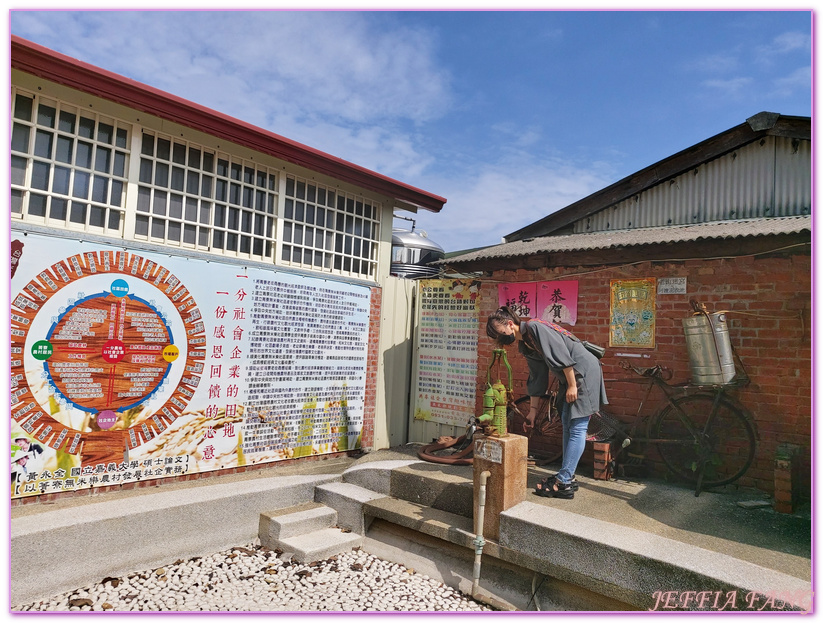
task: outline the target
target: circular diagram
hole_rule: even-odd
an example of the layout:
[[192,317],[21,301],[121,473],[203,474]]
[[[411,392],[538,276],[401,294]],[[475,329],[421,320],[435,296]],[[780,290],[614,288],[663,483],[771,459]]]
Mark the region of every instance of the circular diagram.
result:
[[[181,415],[194,394],[202,374],[206,342],[200,310],[186,287],[168,270],[150,259],[124,251],[96,251],[73,255],[40,272],[12,299],[11,320],[12,417],[31,435],[55,449],[83,455],[83,462],[122,461],[125,448],[135,448],[155,436]],[[90,296],[79,292],[75,300],[69,293],[85,288],[93,292]],[[68,418],[58,415],[66,410],[81,417]],[[39,377],[31,373],[41,365]]]
[[111,293],[104,292],[87,297],[68,308],[52,326],[46,338],[54,353],[43,362],[49,381],[60,395],[78,409],[94,414],[107,410],[122,412],[135,407],[155,394],[170,371],[171,364],[163,358],[164,348],[174,346],[171,330],[159,312],[148,303],[134,296],[117,297]]

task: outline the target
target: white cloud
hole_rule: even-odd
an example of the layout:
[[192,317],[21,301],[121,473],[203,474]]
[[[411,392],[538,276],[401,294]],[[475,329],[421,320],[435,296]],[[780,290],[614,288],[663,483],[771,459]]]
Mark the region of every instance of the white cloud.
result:
[[800,32],[786,32],[775,37],[772,41],[767,44],[757,46],[754,51],[755,57],[755,61],[761,66],[765,68],[771,68],[777,63],[783,61],[785,57],[791,54],[801,53],[805,55],[810,55],[811,51],[811,39],[810,35]]
[[748,77],[740,77],[723,80],[721,79],[705,80],[702,85],[713,90],[717,96],[732,98],[740,97],[747,88],[754,82],[752,78]]
[[427,231],[431,239],[439,244],[448,252],[499,243],[502,237],[542,218],[614,182],[612,171],[607,170],[578,168],[553,161],[545,162],[522,162],[518,165],[496,168],[488,167],[473,177],[444,182],[443,194],[449,200],[440,214],[420,213],[416,217],[418,228]]
[[708,55],[695,59],[688,64],[688,69],[709,74],[725,74],[737,70],[740,64],[739,59],[737,54],[733,52],[720,53]]
[[50,40],[49,47],[190,99],[205,94],[213,96],[199,103],[213,107],[212,98],[224,100],[229,93],[239,100],[250,98],[262,100],[270,110],[293,115],[336,117],[348,123],[403,118],[417,122],[435,118],[450,107],[450,75],[436,64],[435,40],[426,32],[405,27],[375,29],[369,22],[369,13],[312,11],[190,11],[60,12],[13,12],[12,19],[16,34]]
[[767,55],[774,54],[783,54],[798,51],[806,52],[811,50],[811,37],[807,33],[797,32],[786,32],[775,37],[769,45],[759,47],[758,51],[763,54]]
[[434,36],[404,26],[375,28],[367,14],[353,12],[247,11],[134,11],[130,12],[26,11],[13,13],[14,32],[63,53],[142,82],[365,167],[402,180],[419,177],[433,159],[420,151],[412,128],[449,110],[451,97],[448,73],[436,65]]
[[406,182],[424,175],[426,169],[433,161],[433,157],[419,150],[412,136],[387,126],[360,125],[349,127],[320,120],[309,123],[285,116],[279,116],[270,123],[277,133],[299,142],[383,174]]
[[536,36],[544,41],[548,41],[554,43],[558,43],[562,41],[564,37],[564,32],[562,28],[556,27],[546,28],[536,34]]
[[798,69],[786,76],[776,79],[774,83],[773,95],[780,97],[788,97],[799,91],[811,94],[812,74],[811,67],[807,66]]

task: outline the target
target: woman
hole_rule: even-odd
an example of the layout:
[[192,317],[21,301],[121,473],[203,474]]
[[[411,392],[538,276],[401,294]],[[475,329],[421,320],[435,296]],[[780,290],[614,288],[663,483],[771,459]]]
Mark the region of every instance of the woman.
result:
[[590,416],[599,411],[601,404],[608,404],[599,360],[585,348],[575,336],[558,325],[520,317],[508,307],[501,307],[488,317],[486,334],[504,347],[518,341],[518,351],[526,357],[529,368],[527,392],[530,397],[530,410],[524,425],[526,431],[534,426],[541,396],[547,392],[549,371],[559,378],[560,386],[558,396],[562,399],[559,406],[563,432],[563,454],[562,467],[558,473],[545,479],[536,486],[536,493],[541,496],[572,499],[577,488],[574,474],[585,447],[587,429]]

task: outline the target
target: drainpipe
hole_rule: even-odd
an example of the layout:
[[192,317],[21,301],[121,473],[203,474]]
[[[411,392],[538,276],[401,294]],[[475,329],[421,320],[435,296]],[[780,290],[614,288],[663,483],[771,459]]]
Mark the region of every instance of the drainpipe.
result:
[[472,543],[475,545],[475,555],[473,571],[472,597],[478,599],[477,593],[479,585],[481,561],[482,552],[485,542],[483,536],[484,518],[484,514],[486,494],[486,483],[491,474],[488,470],[480,473],[480,484],[478,498],[478,512],[475,521],[475,530],[476,536]]

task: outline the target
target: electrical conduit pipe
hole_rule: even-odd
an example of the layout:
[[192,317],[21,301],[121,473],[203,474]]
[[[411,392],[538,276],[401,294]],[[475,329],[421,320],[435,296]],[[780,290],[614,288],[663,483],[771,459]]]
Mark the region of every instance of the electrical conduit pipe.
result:
[[482,552],[485,542],[483,535],[485,502],[486,496],[486,484],[488,479],[491,475],[489,471],[483,471],[480,475],[480,483],[478,495],[478,511],[475,520],[475,538],[473,542],[475,546],[475,555],[473,571],[472,597],[478,599],[477,593],[479,585]]

